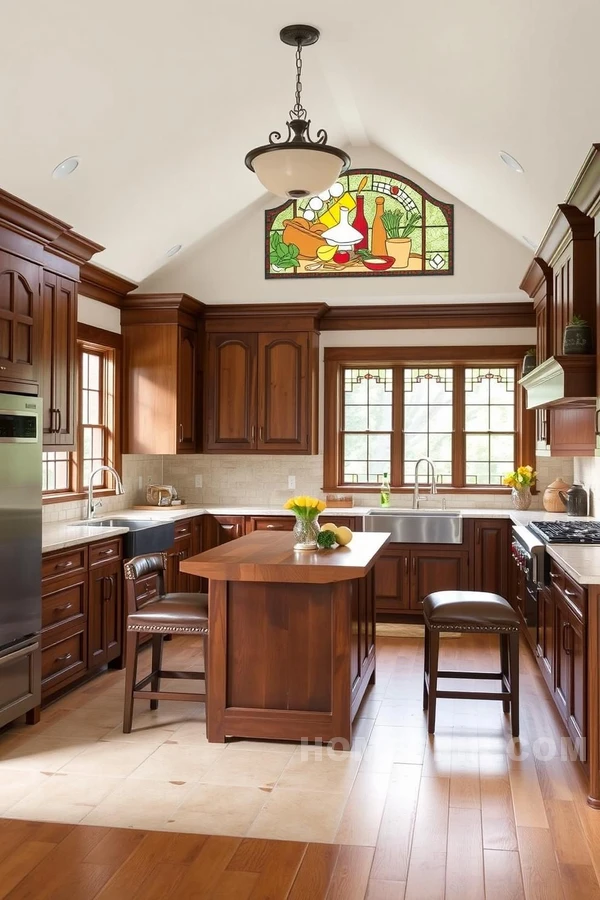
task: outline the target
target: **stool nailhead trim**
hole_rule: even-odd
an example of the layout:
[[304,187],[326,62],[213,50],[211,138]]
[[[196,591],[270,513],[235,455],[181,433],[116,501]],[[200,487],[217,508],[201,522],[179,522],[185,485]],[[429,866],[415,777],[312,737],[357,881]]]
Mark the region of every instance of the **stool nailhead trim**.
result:
[[432,624],[425,619],[426,626],[432,630],[443,631],[475,632],[486,633],[504,633],[517,632],[521,629],[519,625],[511,626],[492,626],[488,625],[474,626],[465,625],[437,624]]
[[208,627],[196,626],[156,625],[147,625],[127,624],[127,631],[152,632],[163,633],[167,634],[174,633],[189,633],[208,634]]

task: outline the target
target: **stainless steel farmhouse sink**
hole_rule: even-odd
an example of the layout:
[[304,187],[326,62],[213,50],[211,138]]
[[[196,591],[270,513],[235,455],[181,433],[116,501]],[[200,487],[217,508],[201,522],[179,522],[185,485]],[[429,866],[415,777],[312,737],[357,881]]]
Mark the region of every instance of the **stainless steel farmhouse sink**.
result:
[[125,558],[131,558],[138,555],[154,553],[167,550],[173,545],[175,538],[175,529],[173,521],[161,522],[154,520],[138,520],[114,517],[100,519],[88,520],[74,524],[92,527],[112,527],[129,528],[128,532],[122,535],[123,539],[123,550]]
[[395,510],[373,510],[364,516],[364,531],[390,533],[392,542],[397,543],[453,544],[462,544],[463,534],[463,525],[462,518],[459,512],[447,511]]

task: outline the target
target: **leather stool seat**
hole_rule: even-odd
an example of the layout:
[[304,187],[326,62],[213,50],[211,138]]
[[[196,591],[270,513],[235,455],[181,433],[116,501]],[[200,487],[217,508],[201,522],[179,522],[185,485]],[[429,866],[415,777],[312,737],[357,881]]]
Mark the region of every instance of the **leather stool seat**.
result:
[[423,605],[425,619],[429,627],[440,630],[494,632],[519,631],[520,625],[518,615],[509,603],[499,595],[487,592],[465,591],[439,591],[428,595],[424,600]]
[[127,631],[135,631],[169,634],[177,633],[202,634],[208,634],[208,594],[180,593],[170,593],[141,607],[138,611],[129,614],[127,618]]
[[[433,592],[424,598],[423,605],[425,627],[423,707],[428,712],[428,733],[435,734],[436,708],[438,698],[449,699],[463,698],[468,699],[497,700],[502,702],[504,712],[511,714],[512,735],[516,738],[519,734],[519,647],[520,620],[512,606],[500,595],[486,592],[449,590]],[[469,670],[439,670],[440,631],[488,633],[498,634],[500,645],[500,672],[477,672]],[[501,691],[443,690],[438,689],[438,679],[497,680],[501,681]]]

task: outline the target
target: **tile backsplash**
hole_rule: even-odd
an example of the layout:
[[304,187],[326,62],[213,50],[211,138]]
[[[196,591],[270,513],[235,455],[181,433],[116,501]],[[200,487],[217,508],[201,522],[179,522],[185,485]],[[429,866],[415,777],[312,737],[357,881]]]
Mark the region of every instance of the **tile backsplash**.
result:
[[[200,454],[180,456],[123,455],[122,474],[125,494],[104,499],[98,516],[145,503],[146,486],[150,483],[174,485],[182,498],[195,505],[280,507],[290,495],[303,493],[321,496],[323,456],[257,456]],[[558,476],[573,482],[573,459],[543,457],[537,460],[539,493],[533,497],[532,508],[541,508],[541,498],[544,488]],[[506,508],[511,503],[505,494],[447,495],[447,507],[477,507]],[[43,519],[46,523],[84,518],[87,513],[86,500],[48,504],[43,507]],[[595,459],[575,461],[585,465],[585,475],[576,476],[586,485],[596,478],[600,483],[600,468],[595,469]],[[379,493],[355,494],[355,506],[379,505]],[[393,506],[411,506],[410,494],[393,496]],[[288,478],[295,475],[296,489],[288,488]],[[196,487],[196,476],[202,476],[202,487]]]
[[584,486],[588,493],[588,512],[591,516],[600,514],[600,458],[590,457],[581,457],[574,460],[574,481]]

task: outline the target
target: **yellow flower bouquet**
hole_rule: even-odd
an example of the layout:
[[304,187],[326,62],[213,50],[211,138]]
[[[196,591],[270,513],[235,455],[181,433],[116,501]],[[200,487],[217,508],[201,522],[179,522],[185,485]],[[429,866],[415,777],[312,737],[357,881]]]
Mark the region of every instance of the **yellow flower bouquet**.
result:
[[318,514],[324,510],[326,505],[324,501],[310,496],[298,496],[288,499],[284,505],[284,509],[293,511],[296,516],[311,521],[316,518]]
[[296,541],[294,550],[315,550],[317,546],[317,538],[319,533],[318,514],[325,509],[325,502],[316,498],[307,496],[298,496],[289,499],[284,505],[284,509],[290,510],[297,516],[293,531]]
[[526,488],[530,488],[535,481],[537,473],[533,469],[531,466],[520,466],[517,470],[504,476],[503,480],[503,484],[517,490],[522,490]]

